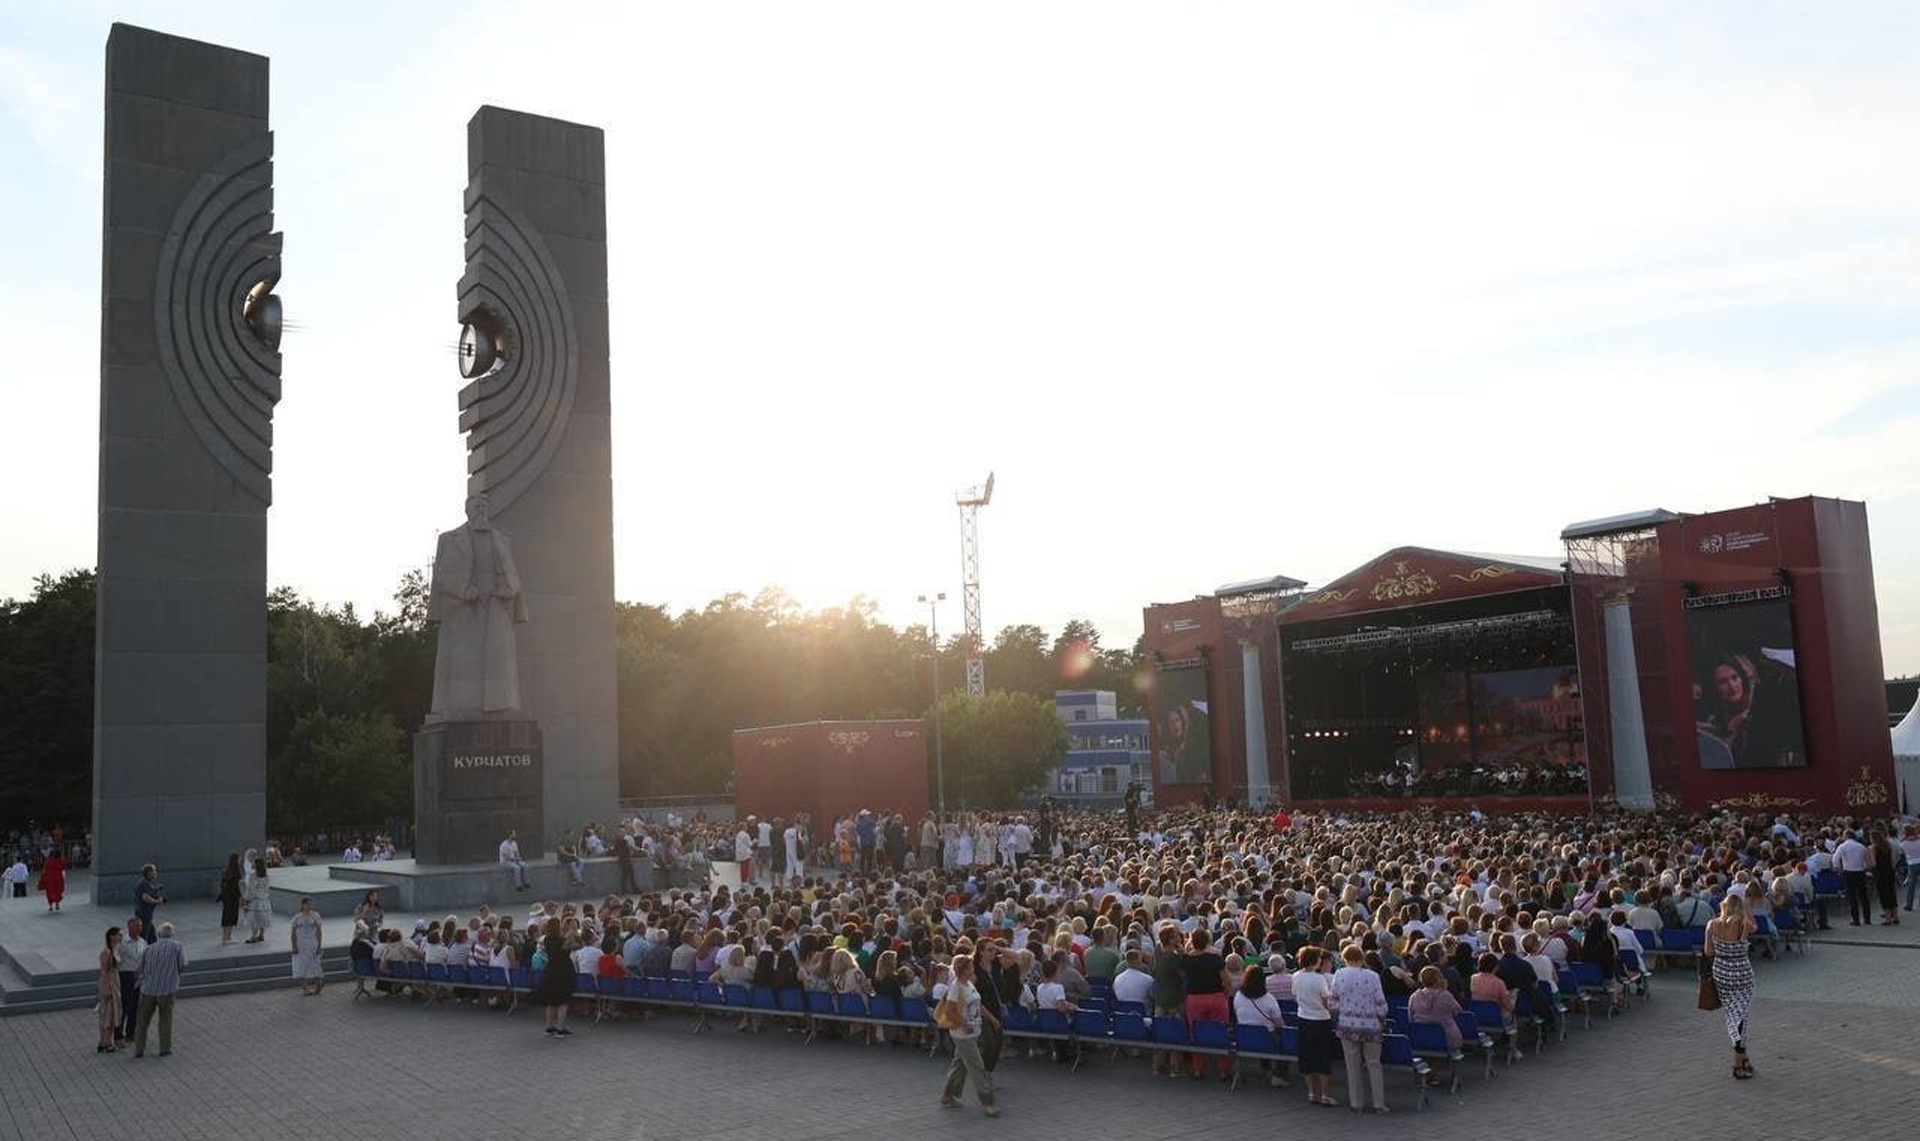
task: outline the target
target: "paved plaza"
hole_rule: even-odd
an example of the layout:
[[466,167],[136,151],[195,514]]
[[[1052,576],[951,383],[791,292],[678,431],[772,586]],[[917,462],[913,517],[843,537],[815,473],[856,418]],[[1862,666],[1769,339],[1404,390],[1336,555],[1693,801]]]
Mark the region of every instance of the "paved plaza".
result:
[[1045,1059],[1009,1059],[998,1070],[1003,1118],[934,1107],[943,1064],[912,1050],[822,1041],[809,1046],[791,1034],[694,1033],[687,1017],[581,1024],[570,1041],[544,1040],[538,1015],[350,997],[352,987],[337,984],[317,999],[282,990],[182,1002],[172,1058],[93,1055],[91,1014],[83,1010],[0,1019],[0,1135],[45,1141],[253,1136],[326,1139],[370,1129],[415,1139],[490,1136],[701,1139],[776,1135],[784,1141],[848,1137],[1040,1136],[1124,1141],[1302,1130],[1324,1137],[1383,1137],[1409,1129],[1554,1131],[1557,1136],[1766,1137],[1771,1141],[1892,1138],[1909,1133],[1909,1083],[1920,1073],[1910,1042],[1920,996],[1910,977],[1920,958],[1905,948],[1825,945],[1781,963],[1762,963],[1751,1035],[1760,1077],[1744,1084],[1730,1080],[1720,1017],[1695,1011],[1690,980],[1669,974],[1627,1015],[1501,1071],[1491,1087],[1473,1075],[1458,1098],[1439,1093],[1424,1114],[1415,1114],[1410,1077],[1389,1075],[1395,1122],[1305,1106],[1298,1089],[1245,1088],[1231,1095],[1216,1081],[1152,1079],[1144,1061],[1098,1059],[1075,1075]]

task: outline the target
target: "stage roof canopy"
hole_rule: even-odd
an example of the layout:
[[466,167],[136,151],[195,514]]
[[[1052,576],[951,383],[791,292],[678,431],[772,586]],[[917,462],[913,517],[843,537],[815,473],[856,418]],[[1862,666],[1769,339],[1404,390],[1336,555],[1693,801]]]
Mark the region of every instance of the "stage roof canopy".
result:
[[1563,529],[1561,536],[1562,541],[1593,538],[1654,528],[1661,524],[1683,518],[1678,514],[1664,509],[1656,508],[1647,510],[1570,524]]
[[1302,589],[1309,585],[1305,582],[1282,574],[1269,577],[1226,584],[1219,587],[1213,592],[1215,597],[1226,598],[1249,594],[1272,593],[1283,593]]
[[1296,624],[1355,614],[1403,608],[1562,585],[1564,581],[1557,558],[1528,556],[1506,556],[1444,551],[1418,547],[1396,547],[1320,589],[1303,596],[1279,616],[1281,624]]

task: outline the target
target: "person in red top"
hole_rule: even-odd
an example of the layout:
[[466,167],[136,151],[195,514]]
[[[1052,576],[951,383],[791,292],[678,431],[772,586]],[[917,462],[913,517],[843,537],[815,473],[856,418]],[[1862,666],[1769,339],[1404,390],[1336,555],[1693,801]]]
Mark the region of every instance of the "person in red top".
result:
[[1273,817],[1272,825],[1275,832],[1282,833],[1290,831],[1292,823],[1292,815],[1283,808]]
[[66,864],[58,849],[49,852],[41,872],[41,886],[47,898],[49,912],[56,912],[60,910],[60,904],[64,896]]

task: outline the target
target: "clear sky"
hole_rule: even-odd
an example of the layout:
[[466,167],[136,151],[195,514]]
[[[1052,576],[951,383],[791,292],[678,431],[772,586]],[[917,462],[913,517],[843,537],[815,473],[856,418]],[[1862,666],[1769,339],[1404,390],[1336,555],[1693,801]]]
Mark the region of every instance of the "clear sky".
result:
[[1920,7],[1891,3],[1223,3],[235,4],[11,2],[0,20],[0,397],[7,414],[0,594],[24,593],[34,573],[94,560],[103,46],[113,18],[271,55],[278,219],[286,237],[285,396],[277,411],[270,578],[321,599],[377,606],[460,514],[463,471],[454,352],[466,119],[484,102],[603,125],[608,145],[618,595],[678,607],[778,583],[809,607],[869,595],[892,622],[915,621],[914,594],[960,585],[953,489],[998,471],[996,502],[982,515],[986,625],[1093,618],[1115,645],[1138,636],[1140,606],[1275,572],[1323,582],[1395,544],[1553,555],[1564,523],[1653,506],[1695,512],[1810,492],[1868,501],[1888,672],[1920,672]]

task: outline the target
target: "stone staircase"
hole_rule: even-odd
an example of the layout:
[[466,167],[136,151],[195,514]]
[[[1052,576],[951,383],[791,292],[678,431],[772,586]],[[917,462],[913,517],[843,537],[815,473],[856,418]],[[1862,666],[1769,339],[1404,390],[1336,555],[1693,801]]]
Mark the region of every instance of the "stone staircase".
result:
[[[273,949],[246,954],[223,954],[219,959],[187,963],[179,994],[182,999],[293,986],[289,956],[283,942],[270,940]],[[44,971],[32,974],[21,970],[20,965],[0,952],[0,1017],[91,1007],[95,1003],[96,975],[90,971]],[[327,947],[322,956],[324,979],[330,983],[352,980],[346,947]]]

